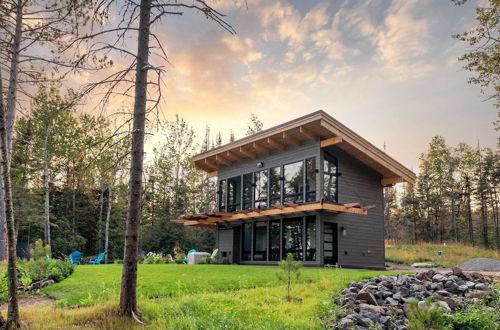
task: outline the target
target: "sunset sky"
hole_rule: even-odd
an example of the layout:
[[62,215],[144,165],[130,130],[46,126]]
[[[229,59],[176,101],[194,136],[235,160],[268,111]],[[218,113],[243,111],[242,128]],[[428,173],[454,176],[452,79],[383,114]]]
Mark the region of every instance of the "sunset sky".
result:
[[386,143],[386,152],[410,168],[417,169],[419,154],[425,150],[432,136],[440,133],[451,145],[463,141],[475,145],[478,138],[482,146],[495,147],[497,134],[492,125],[497,112],[491,101],[485,101],[478,87],[466,84],[468,75],[456,59],[468,48],[450,36],[471,28],[475,23],[475,0],[463,6],[455,6],[448,0],[400,1],[377,0],[369,1],[247,1],[248,8],[243,4],[220,0],[215,2],[217,8],[227,14],[227,20],[238,33],[232,36],[199,14],[187,14],[182,17],[171,17],[157,30],[165,42],[170,60],[167,65],[166,96],[162,105],[162,119],[172,119],[178,113],[193,127],[201,139],[207,123],[214,132],[221,131],[224,142],[228,141],[230,127],[238,138],[244,136],[250,113],[256,114],[267,128],[317,110],[322,109],[380,148]]

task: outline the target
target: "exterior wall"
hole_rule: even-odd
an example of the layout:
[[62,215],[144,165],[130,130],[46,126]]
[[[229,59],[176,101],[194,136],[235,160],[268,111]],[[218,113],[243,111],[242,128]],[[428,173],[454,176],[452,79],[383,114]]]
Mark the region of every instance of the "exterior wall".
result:
[[217,247],[219,250],[219,254],[221,261],[224,257],[229,259],[230,263],[234,263],[233,257],[234,235],[234,229],[217,229]]
[[[333,214],[329,213],[322,213],[322,221],[332,221],[338,223],[339,234],[338,239],[338,263],[343,267],[366,268],[384,268],[385,264],[383,200],[383,188],[381,184],[381,175],[352,157],[337,147],[328,147],[327,151],[338,158],[338,170],[342,175],[338,177],[339,197],[339,203],[359,202],[363,205],[377,205],[372,209],[368,210],[368,215],[358,215],[346,213]],[[340,233],[341,227],[345,228],[347,233],[344,238]]]

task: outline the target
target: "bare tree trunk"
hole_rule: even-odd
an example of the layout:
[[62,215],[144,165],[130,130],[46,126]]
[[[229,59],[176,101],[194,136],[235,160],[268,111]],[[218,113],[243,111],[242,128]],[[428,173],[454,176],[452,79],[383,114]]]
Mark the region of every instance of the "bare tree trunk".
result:
[[[13,126],[15,118],[15,112],[17,93],[18,74],[19,62],[19,54],[22,35],[23,10],[24,4],[23,0],[18,0],[16,8],[16,23],[12,47],[9,82],[6,108],[7,106],[6,121],[7,153],[10,159],[12,147],[12,138]],[[4,189],[0,189],[0,256],[0,260],[4,260],[7,255],[7,243],[6,238],[7,232],[6,209],[4,194]],[[0,188],[4,185],[2,176],[0,178]]]
[[467,200],[467,207],[468,219],[469,235],[470,241],[473,246],[475,245],[472,218],[471,198],[470,183],[468,178],[466,178]]
[[141,0],[138,39],[138,45],[136,61],[135,98],[133,122],[131,164],[129,179],[129,185],[128,208],[125,241],[122,281],[120,296],[120,304],[119,313],[125,316],[134,317],[137,313],[136,284],[137,286],[137,262],[138,238],[140,222],[140,208],[142,188],[145,126],[146,114],[148,63],[149,51],[150,19],[152,0]]
[[104,193],[105,191],[104,184],[102,184],[99,199],[99,208],[98,227],[98,252],[100,252],[102,247],[102,223],[103,215]]
[[109,234],[110,217],[111,213],[112,201],[113,196],[112,195],[112,186],[113,182],[111,182],[108,187],[108,203],[106,216],[105,233],[104,251],[105,255],[105,264],[109,263],[108,262],[108,258]]
[[44,186],[44,212],[45,222],[44,241],[46,245],[51,245],[50,220],[50,198],[49,175],[49,157],[48,152],[49,154],[48,147],[48,131],[45,138],[45,151],[44,170],[43,174]]
[[4,198],[5,212],[7,228],[8,260],[8,291],[9,295],[8,308],[8,312],[6,328],[11,329],[19,327],[19,312],[17,296],[17,279],[16,256],[16,246],[15,225],[13,211],[11,184],[10,175],[10,160],[6,128],[6,119],[2,93],[3,89],[2,79],[0,73],[0,143],[2,170]]

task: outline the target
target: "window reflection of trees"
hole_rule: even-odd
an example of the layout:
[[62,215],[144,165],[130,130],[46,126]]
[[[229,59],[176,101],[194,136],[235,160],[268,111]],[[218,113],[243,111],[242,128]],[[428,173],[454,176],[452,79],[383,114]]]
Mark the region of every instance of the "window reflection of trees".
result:
[[295,163],[284,165],[284,180],[285,178],[284,186],[285,196],[284,200],[288,202],[297,203],[303,203],[304,180],[304,161]]
[[270,168],[269,175],[270,173],[269,181],[270,179],[270,205],[275,204],[281,204],[281,179],[280,181],[281,173],[281,167],[273,167],[275,168]]
[[261,170],[263,171],[256,172],[255,175],[255,207],[258,208],[267,208],[267,198],[268,194],[267,190],[268,180],[268,171],[266,170]]
[[295,260],[303,260],[303,222],[302,218],[293,218],[295,219],[283,220],[283,242],[284,250],[281,258],[285,258],[288,253],[292,253]]

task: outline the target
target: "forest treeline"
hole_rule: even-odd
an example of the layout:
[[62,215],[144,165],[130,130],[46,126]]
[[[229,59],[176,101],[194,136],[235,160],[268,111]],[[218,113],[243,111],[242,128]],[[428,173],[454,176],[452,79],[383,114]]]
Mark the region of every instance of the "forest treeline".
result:
[[[414,185],[405,183],[402,187],[384,187],[385,203],[385,221],[386,237],[408,243],[431,242],[456,242],[500,249],[499,216],[498,210],[500,195],[500,156],[498,148],[481,148],[479,144],[473,146],[463,143],[453,146],[448,145],[443,137],[435,136],[430,143],[427,151],[421,155],[417,178]],[[500,128],[496,122],[496,129]]]
[[[72,91],[63,96],[57,87],[40,87],[28,115],[21,117],[16,121],[13,144],[12,173],[15,218],[18,237],[18,253],[23,254],[38,238],[50,245],[54,256],[65,256],[77,249],[88,256],[107,250],[109,260],[122,259],[125,222],[127,209],[128,175],[130,140],[128,118],[121,118],[111,121],[103,116],[94,116],[77,111]],[[147,158],[144,176],[144,192],[142,198],[141,250],[170,252],[177,241],[184,247],[210,251],[215,244],[213,231],[201,228],[185,227],[168,221],[183,214],[207,211],[215,206],[215,183],[203,172],[194,167],[191,156],[222,143],[221,133],[217,134],[213,139],[207,126],[203,143],[199,144],[192,128],[182,119],[178,117],[173,121],[156,123],[150,127],[159,141]],[[235,139],[232,132],[229,139]]]

